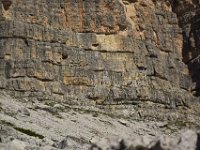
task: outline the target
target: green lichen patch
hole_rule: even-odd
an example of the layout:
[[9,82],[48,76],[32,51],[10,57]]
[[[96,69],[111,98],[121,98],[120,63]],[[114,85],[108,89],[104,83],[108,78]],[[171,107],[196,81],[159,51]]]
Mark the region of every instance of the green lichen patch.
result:
[[43,139],[44,137],[44,136],[37,133],[28,129],[26,129],[18,127],[15,127],[13,128],[20,132],[33,137],[38,137],[39,139]]
[[17,127],[13,124],[4,120],[0,120],[0,123],[5,125],[8,126],[12,127],[16,130],[22,133],[30,136],[40,138],[38,139],[43,139],[44,137],[44,136],[37,133],[28,129],[20,128],[22,127]]

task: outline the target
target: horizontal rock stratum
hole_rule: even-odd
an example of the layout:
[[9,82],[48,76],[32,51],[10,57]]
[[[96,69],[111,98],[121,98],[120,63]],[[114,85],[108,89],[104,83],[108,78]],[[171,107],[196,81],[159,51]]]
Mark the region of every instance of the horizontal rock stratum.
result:
[[198,95],[199,63],[198,59],[199,49],[199,29],[198,25],[199,2],[190,0],[177,1],[151,0],[52,0],[1,0],[0,5],[0,88],[8,92],[15,97],[27,97],[42,100],[56,100],[75,105],[100,105],[131,104],[143,101],[163,104],[168,107],[189,106],[192,101],[198,101],[193,95]]

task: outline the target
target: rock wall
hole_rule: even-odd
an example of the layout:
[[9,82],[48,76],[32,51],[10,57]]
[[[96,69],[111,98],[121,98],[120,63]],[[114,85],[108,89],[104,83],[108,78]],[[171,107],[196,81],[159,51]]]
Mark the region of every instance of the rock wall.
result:
[[50,99],[61,100],[67,103],[72,104],[90,105],[99,104],[103,105],[110,104],[131,104],[140,101],[148,101],[163,104],[170,107],[187,106],[193,97],[190,91],[191,89],[192,81],[187,67],[182,60],[183,53],[184,39],[177,15],[172,11],[173,9],[171,1],[153,0],[63,0],[56,1],[49,0],[1,0],[0,7],[0,88],[8,91],[15,96],[23,97],[36,98],[40,100],[46,100]]
[[192,88],[193,93],[198,96],[200,95],[200,75],[199,73],[200,69],[199,65],[200,61],[200,27],[199,29],[200,21],[200,1],[196,0],[188,0],[178,1],[174,0],[173,2],[174,8],[173,8],[175,13],[176,12],[179,19],[179,24],[183,31],[183,39],[184,37],[183,44],[183,61],[188,65],[192,79],[193,79],[194,84]]

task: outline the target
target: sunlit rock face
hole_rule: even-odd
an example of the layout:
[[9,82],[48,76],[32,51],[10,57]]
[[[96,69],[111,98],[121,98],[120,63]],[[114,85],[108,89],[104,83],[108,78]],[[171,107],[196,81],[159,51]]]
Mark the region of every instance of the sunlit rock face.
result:
[[[54,0],[13,0],[8,1],[2,0],[0,6],[0,88],[10,92],[14,96],[34,98],[41,100],[61,100],[69,104],[84,105],[130,104],[141,101],[145,101],[163,104],[170,107],[187,106],[193,98],[191,91],[192,82],[187,65],[182,61],[187,59],[183,53],[185,35],[181,33],[184,28],[185,24],[180,25],[180,17],[176,13],[182,10],[180,5],[172,1],[156,0],[63,0],[58,1]],[[197,26],[194,33],[198,32]],[[200,43],[196,42],[196,46]]]

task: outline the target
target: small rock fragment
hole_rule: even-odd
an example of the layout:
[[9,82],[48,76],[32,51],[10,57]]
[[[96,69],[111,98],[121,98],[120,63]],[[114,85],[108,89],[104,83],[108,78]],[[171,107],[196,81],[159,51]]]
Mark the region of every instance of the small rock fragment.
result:
[[23,142],[16,139],[15,139],[9,143],[5,146],[5,150],[25,150],[26,144]]
[[127,126],[127,121],[123,120],[119,120],[118,122],[123,125],[126,126]]

